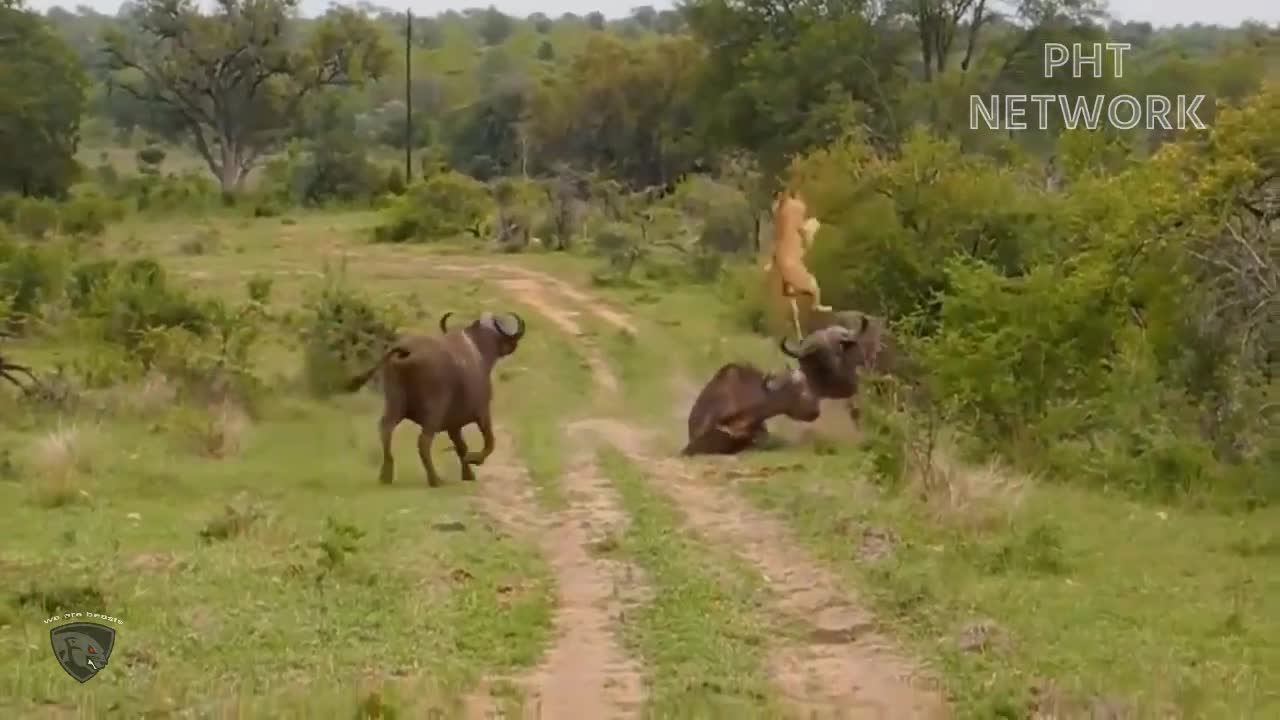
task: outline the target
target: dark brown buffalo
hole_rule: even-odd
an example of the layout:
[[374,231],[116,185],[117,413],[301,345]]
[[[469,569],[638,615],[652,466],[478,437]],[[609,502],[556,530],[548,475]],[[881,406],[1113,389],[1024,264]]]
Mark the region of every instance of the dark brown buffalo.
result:
[[[372,368],[349,382],[345,389],[352,393],[365,384],[380,368],[383,372],[384,409],[379,425],[383,456],[379,479],[383,484],[392,483],[395,465],[390,450],[393,431],[406,418],[421,428],[418,444],[419,454],[430,486],[437,486],[442,482],[431,461],[431,444],[436,433],[443,431],[450,437],[459,460],[463,481],[475,481],[471,465],[481,465],[495,449],[490,410],[492,394],[491,371],[498,360],[514,352],[525,331],[525,322],[515,313],[496,314],[485,312],[476,321],[438,336],[410,335],[399,338]],[[473,422],[479,427],[485,445],[479,453],[469,453],[462,432],[463,427]],[[447,314],[441,320],[442,329],[446,325]]]
[[688,420],[688,443],[680,454],[735,454],[756,443],[766,434],[765,421],[778,415],[785,415],[799,421],[813,422],[820,414],[819,402],[802,373],[792,369],[767,374],[751,364],[729,363],[720,368],[695,399]]
[[[879,375],[901,376],[908,370],[905,361],[883,319],[857,312],[833,313],[826,321],[826,325],[810,332],[799,344],[785,336],[780,343],[782,352],[796,360],[818,396],[827,399],[853,399],[858,392],[860,371],[867,370]],[[851,401],[850,410],[856,420],[860,414],[859,409]]]

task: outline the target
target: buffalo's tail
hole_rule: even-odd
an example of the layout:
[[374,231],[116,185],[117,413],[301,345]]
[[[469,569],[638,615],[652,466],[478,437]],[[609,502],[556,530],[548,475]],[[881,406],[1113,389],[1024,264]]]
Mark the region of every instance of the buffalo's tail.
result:
[[388,359],[394,354],[403,353],[403,349],[393,346],[386,351],[381,358],[366,371],[348,381],[343,387],[343,391],[349,393],[354,392],[364,386],[372,377],[375,373],[383,367]]

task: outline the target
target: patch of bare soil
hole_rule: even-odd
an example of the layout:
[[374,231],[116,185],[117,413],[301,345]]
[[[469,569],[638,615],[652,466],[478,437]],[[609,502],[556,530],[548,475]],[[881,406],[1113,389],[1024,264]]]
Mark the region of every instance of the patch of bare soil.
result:
[[[637,569],[616,561],[593,557],[590,548],[619,532],[625,519],[609,482],[600,476],[588,451],[575,453],[561,481],[569,504],[565,510],[548,515],[537,507],[526,473],[505,454],[494,453],[493,466],[479,482],[482,504],[488,514],[512,532],[535,541],[554,572],[558,593],[554,643],[534,672],[516,682],[525,689],[524,716],[530,720],[545,718],[581,718],[585,720],[638,717],[645,697],[641,667],[623,651],[612,629],[615,619],[621,615],[619,585],[644,585]],[[468,718],[497,717],[494,706],[483,690],[466,702]],[[511,446],[505,433],[499,439],[499,448]]]
[[634,334],[635,328],[625,316],[590,298],[563,281],[547,274],[507,265],[477,263],[464,265],[452,264],[436,264],[432,270],[479,278],[491,278],[510,295],[532,308],[565,333],[580,339],[583,355],[597,387],[608,393],[615,393],[619,387],[619,382],[600,351],[586,336],[577,321],[578,311],[567,309],[553,296],[557,293],[581,302],[591,313],[620,328]]
[[636,327],[627,315],[610,307],[568,282],[551,274],[511,265],[493,264],[458,265],[446,264],[437,266],[438,270],[462,273],[474,276],[480,271],[518,277],[545,287],[553,288],[561,295],[586,309],[587,311],[618,329],[633,335],[639,334]]
[[757,568],[777,598],[775,608],[781,615],[810,629],[806,639],[778,639],[771,653],[772,674],[784,697],[807,718],[939,718],[947,716],[945,705],[933,682],[895,650],[889,640],[877,631],[874,620],[832,573],[810,559],[781,521],[752,507],[729,489],[709,485],[686,463],[672,459],[650,457],[646,449],[649,434],[615,420],[597,419],[583,424],[647,468],[650,478],[679,505],[692,528],[708,539],[728,547]]

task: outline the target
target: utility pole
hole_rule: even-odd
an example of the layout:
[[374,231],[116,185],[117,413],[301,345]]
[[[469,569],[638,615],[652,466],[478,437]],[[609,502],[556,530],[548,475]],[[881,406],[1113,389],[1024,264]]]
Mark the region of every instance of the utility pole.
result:
[[405,108],[405,176],[406,184],[411,183],[413,174],[412,163],[413,135],[412,114],[411,73],[412,41],[412,10],[407,8],[406,15],[405,48]]

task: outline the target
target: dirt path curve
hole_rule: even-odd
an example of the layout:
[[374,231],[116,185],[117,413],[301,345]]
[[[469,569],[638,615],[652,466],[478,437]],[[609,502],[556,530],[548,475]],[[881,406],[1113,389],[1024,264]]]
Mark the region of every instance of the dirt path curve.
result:
[[[731,490],[710,485],[696,474],[692,463],[652,456],[652,435],[619,420],[600,418],[576,422],[574,427],[593,432],[645,467],[651,480],[681,508],[689,525],[703,536],[731,549],[758,569],[776,599],[774,608],[783,616],[808,628],[807,636],[799,641],[778,637],[770,654],[771,674],[784,697],[799,715],[809,718],[883,718],[895,720],[947,717],[945,702],[924,673],[895,650],[891,642],[876,631],[872,615],[846,592],[836,575],[812,560],[780,519],[755,509]],[[549,287],[601,317],[615,317],[614,324],[634,332],[634,325],[620,313],[611,310],[558,279],[544,274],[485,264],[487,273],[511,272],[525,282],[504,287],[528,293],[521,298],[567,332],[564,307],[556,305]],[[676,378],[681,396],[692,386],[686,379]]]
[[[524,720],[620,720],[638,717],[645,697],[642,668],[623,651],[613,632],[614,620],[621,615],[619,587],[644,585],[637,569],[620,562],[593,557],[589,547],[619,530],[625,519],[609,482],[601,478],[588,451],[576,451],[561,482],[568,497],[568,509],[549,515],[537,505],[527,474],[504,452],[496,452],[479,486],[482,508],[512,533],[535,542],[550,565],[556,579],[558,595],[553,644],[537,668],[515,682],[524,689]],[[500,717],[484,686],[466,702],[466,717],[475,720]],[[500,449],[512,447],[505,431],[497,444]]]
[[579,302],[592,314],[626,332],[636,334],[635,326],[624,316],[595,301],[568,283],[548,274],[507,265],[483,264],[437,264],[434,269],[472,277],[496,277],[496,283],[513,297],[531,307],[565,333],[583,340],[582,347],[584,357],[596,385],[606,393],[617,393],[620,383],[597,347],[589,341],[576,319],[578,312],[564,308],[554,297],[555,292]]

